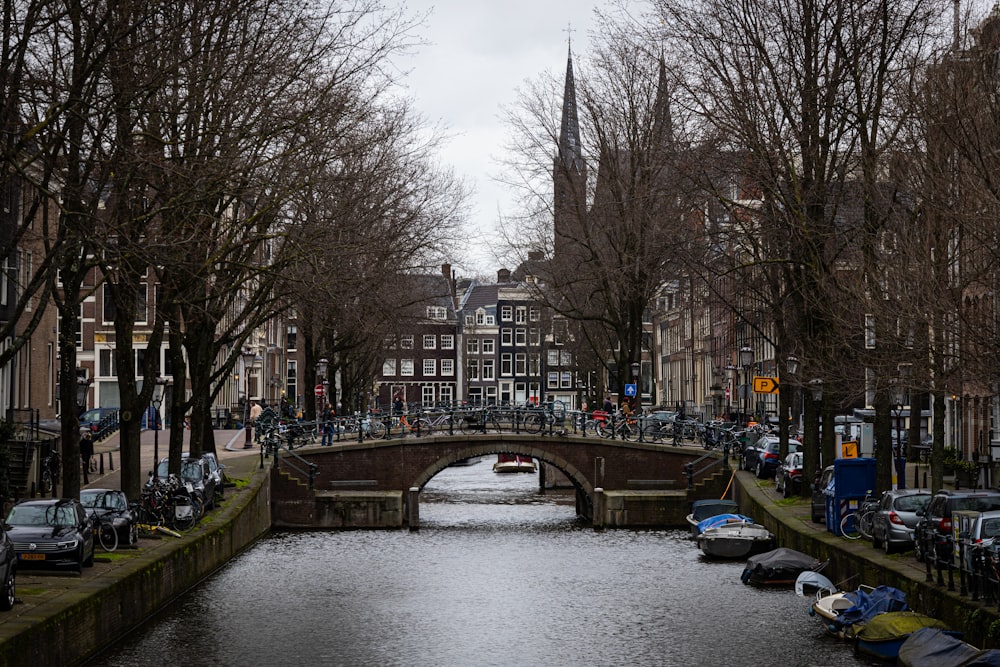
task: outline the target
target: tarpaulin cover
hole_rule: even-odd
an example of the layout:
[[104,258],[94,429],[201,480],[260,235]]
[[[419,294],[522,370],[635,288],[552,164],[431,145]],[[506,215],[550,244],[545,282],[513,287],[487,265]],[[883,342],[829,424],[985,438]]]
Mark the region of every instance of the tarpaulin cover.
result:
[[815,557],[787,548],[779,548],[749,558],[741,578],[744,583],[749,583],[751,578],[757,581],[765,581],[778,577],[791,576],[793,580],[802,571],[819,569],[820,563]]
[[729,523],[753,523],[753,519],[747,516],[738,514],[719,514],[721,515],[712,516],[699,522],[696,529],[700,532],[704,532],[706,529]]
[[715,516],[726,513],[738,513],[739,508],[738,503],[732,500],[703,499],[692,502],[692,518],[697,522]]
[[898,612],[889,612],[876,615],[857,633],[857,637],[863,641],[872,642],[889,641],[905,637],[922,628],[935,628],[943,630],[949,630],[948,626],[942,621],[926,615],[911,611],[900,611]]
[[930,665],[937,667],[961,667],[967,664],[968,660],[978,657],[981,651],[975,647],[953,636],[938,628],[921,628],[909,635],[900,648],[897,663],[903,667],[923,667]]
[[898,589],[883,585],[875,588],[866,590],[861,588],[845,594],[854,604],[838,613],[836,621],[843,626],[852,625],[858,623],[866,623],[876,615],[888,612],[896,612],[905,611],[909,609],[905,599],[905,593]]

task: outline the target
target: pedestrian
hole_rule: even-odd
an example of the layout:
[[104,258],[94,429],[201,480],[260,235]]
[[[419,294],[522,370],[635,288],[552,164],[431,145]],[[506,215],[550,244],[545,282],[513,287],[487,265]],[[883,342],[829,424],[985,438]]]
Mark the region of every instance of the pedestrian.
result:
[[83,471],[84,484],[89,484],[89,476],[91,460],[94,454],[94,445],[90,431],[87,429],[82,431],[82,437],[79,446],[80,453]]
[[333,412],[331,404],[327,403],[322,411],[321,420],[322,435],[321,446],[331,446],[333,443]]
[[249,418],[246,430],[246,439],[244,448],[252,448],[252,436],[255,422],[262,412],[263,408],[259,402],[254,402],[251,407],[249,413]]
[[393,397],[393,415],[398,416],[402,414],[404,407],[404,403],[402,395],[400,392],[396,392]]
[[609,395],[605,395],[604,402],[603,401],[602,411],[609,415],[614,412],[614,407]]

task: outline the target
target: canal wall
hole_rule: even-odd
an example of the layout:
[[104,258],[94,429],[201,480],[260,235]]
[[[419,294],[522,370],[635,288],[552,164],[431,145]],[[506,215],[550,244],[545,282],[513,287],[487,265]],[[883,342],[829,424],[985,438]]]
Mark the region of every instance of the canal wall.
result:
[[823,524],[812,523],[807,503],[805,507],[778,503],[758,486],[756,478],[748,473],[740,473],[735,489],[741,512],[750,516],[774,533],[778,544],[816,557],[821,561],[829,561],[821,572],[835,584],[846,590],[854,590],[860,585],[872,586],[889,585],[905,592],[907,602],[912,609],[944,621],[952,628],[964,632],[966,641],[980,648],[1000,648],[1000,615],[995,605],[987,606],[962,594],[957,570],[953,576],[953,590],[949,590],[947,571],[943,575],[944,584],[939,583],[936,571],[931,582],[926,581],[926,566],[916,560],[912,551],[887,555],[876,549],[867,540],[847,540],[828,531]]
[[148,550],[97,576],[91,571],[85,572],[80,585],[58,597],[40,604],[28,614],[4,624],[3,638],[0,642],[0,666],[76,664],[113,644],[180,595],[195,586],[269,531],[271,527],[271,499],[269,477],[264,470],[254,473],[248,486],[238,493],[231,493],[222,507],[201,522],[200,529],[180,538],[165,537]]

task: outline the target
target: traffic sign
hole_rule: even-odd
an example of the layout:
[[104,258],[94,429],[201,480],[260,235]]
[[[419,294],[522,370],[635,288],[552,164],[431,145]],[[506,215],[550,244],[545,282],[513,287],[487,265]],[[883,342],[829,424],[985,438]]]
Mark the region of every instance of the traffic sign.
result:
[[625,384],[624,389],[624,395],[628,397],[635,397],[637,394],[637,386],[634,382],[630,384]]
[[314,389],[315,396],[320,397],[324,396],[325,395],[324,386],[323,384],[317,384]]
[[756,393],[771,394],[775,394],[779,393],[779,385],[778,378],[772,377],[755,377],[753,379],[753,391]]

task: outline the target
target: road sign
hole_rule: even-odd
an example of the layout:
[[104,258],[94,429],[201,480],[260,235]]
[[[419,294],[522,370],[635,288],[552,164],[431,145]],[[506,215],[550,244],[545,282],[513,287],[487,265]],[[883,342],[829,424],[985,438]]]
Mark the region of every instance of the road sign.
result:
[[628,397],[633,397],[637,395],[637,386],[634,382],[630,384],[625,384],[624,389],[624,395]]
[[779,385],[778,378],[770,377],[753,377],[753,391],[756,393],[771,394],[775,394],[779,393]]
[[317,384],[314,389],[315,396],[320,397],[324,396],[325,395],[324,386],[323,384]]

